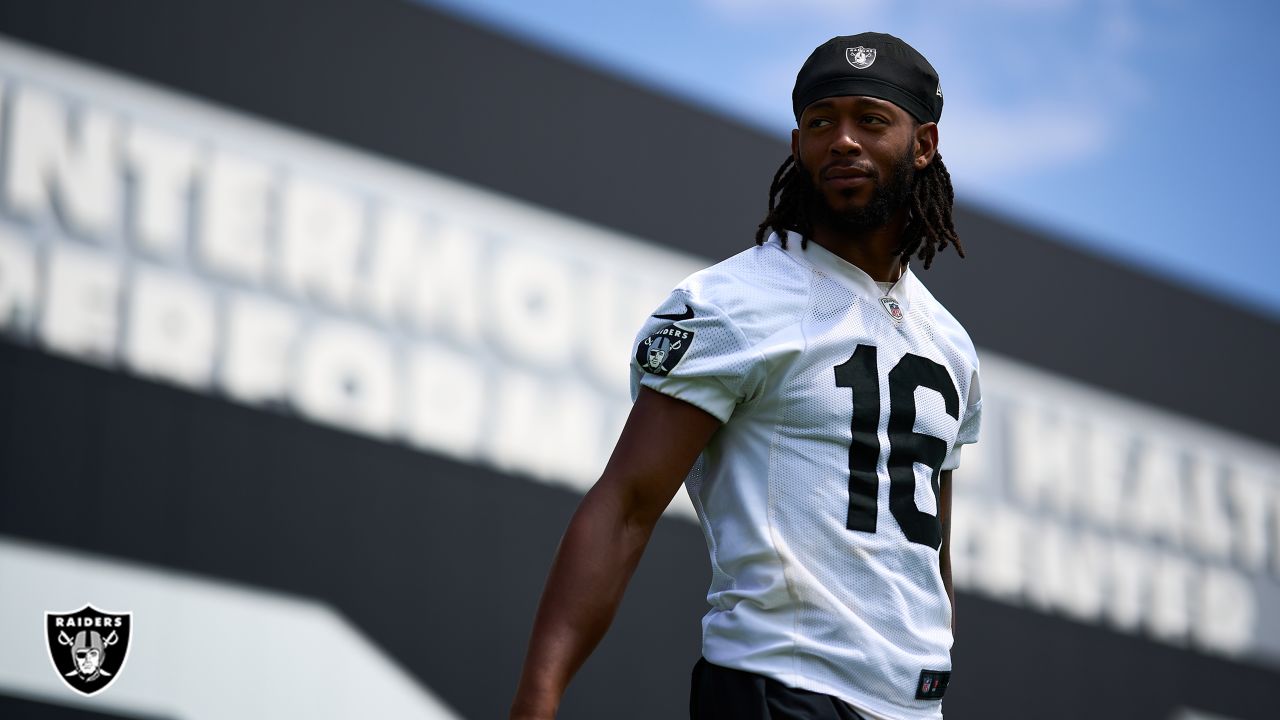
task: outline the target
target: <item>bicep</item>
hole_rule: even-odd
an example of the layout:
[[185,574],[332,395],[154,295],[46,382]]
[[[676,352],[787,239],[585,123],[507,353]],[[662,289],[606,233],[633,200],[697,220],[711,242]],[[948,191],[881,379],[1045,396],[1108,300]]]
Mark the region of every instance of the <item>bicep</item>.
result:
[[621,504],[620,510],[630,519],[650,525],[654,524],[681,485],[690,468],[721,424],[717,418],[696,406],[642,386],[615,448],[593,493],[607,493]]

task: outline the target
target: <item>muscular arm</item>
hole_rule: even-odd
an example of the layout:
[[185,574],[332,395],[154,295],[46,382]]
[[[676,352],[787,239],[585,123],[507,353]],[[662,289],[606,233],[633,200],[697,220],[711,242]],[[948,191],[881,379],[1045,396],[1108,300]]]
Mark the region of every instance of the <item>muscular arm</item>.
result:
[[955,598],[952,579],[950,556],[951,505],[952,483],[952,470],[942,471],[940,478],[940,486],[938,515],[942,531],[940,551],[940,566],[942,579],[952,608],[952,627],[953,633],[955,628]]
[[720,425],[715,417],[688,403],[642,388],[603,474],[579,505],[556,552],[539,606],[511,714],[513,720],[553,719],[566,686],[607,631],[658,518],[679,488],[690,467]]

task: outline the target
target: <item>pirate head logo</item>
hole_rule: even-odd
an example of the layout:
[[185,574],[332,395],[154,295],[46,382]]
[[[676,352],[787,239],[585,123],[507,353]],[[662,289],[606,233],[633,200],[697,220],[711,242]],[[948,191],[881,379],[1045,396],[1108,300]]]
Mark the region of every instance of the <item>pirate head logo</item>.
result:
[[115,680],[127,659],[132,625],[130,612],[118,613],[103,612],[87,605],[82,609],[67,613],[46,612],[46,638],[51,660],[56,671],[72,690],[87,696],[103,690]]
[[683,345],[683,340],[677,340],[673,343],[669,337],[657,337],[650,340],[646,352],[647,360],[645,364],[646,369],[653,370],[661,369],[668,355],[674,350],[680,350]]
[[852,66],[858,69],[865,69],[871,66],[875,61],[877,52],[875,48],[870,48],[859,46],[852,48],[846,48],[846,59]]
[[637,348],[635,359],[643,371],[657,375],[668,375],[683,357],[694,338],[694,332],[680,328],[672,324],[660,328],[640,343]]

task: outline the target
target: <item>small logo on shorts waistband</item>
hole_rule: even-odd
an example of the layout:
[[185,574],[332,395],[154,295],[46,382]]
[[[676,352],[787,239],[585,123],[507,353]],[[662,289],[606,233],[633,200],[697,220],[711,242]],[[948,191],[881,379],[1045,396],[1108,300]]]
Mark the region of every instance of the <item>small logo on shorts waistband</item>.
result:
[[949,683],[951,671],[940,671],[922,670],[916,689],[916,699],[928,700],[941,699],[945,693]]

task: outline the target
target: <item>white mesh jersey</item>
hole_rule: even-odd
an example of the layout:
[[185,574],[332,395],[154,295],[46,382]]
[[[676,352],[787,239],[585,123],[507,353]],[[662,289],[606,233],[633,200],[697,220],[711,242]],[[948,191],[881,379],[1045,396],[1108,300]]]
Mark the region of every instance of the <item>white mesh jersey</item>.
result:
[[917,699],[923,671],[950,671],[951,609],[939,570],[938,473],[958,466],[960,445],[977,440],[981,409],[977,356],[967,333],[908,269],[886,297],[870,276],[813,242],[804,247],[794,234],[784,250],[777,237],[693,275],[680,284],[641,329],[632,366],[632,395],[643,385],[702,408],[723,422],[685,481],[703,529],[711,561],[710,609],[703,620],[703,654],[712,663],[766,675],[787,685],[838,697],[871,716],[895,718],[941,718],[940,699]]

